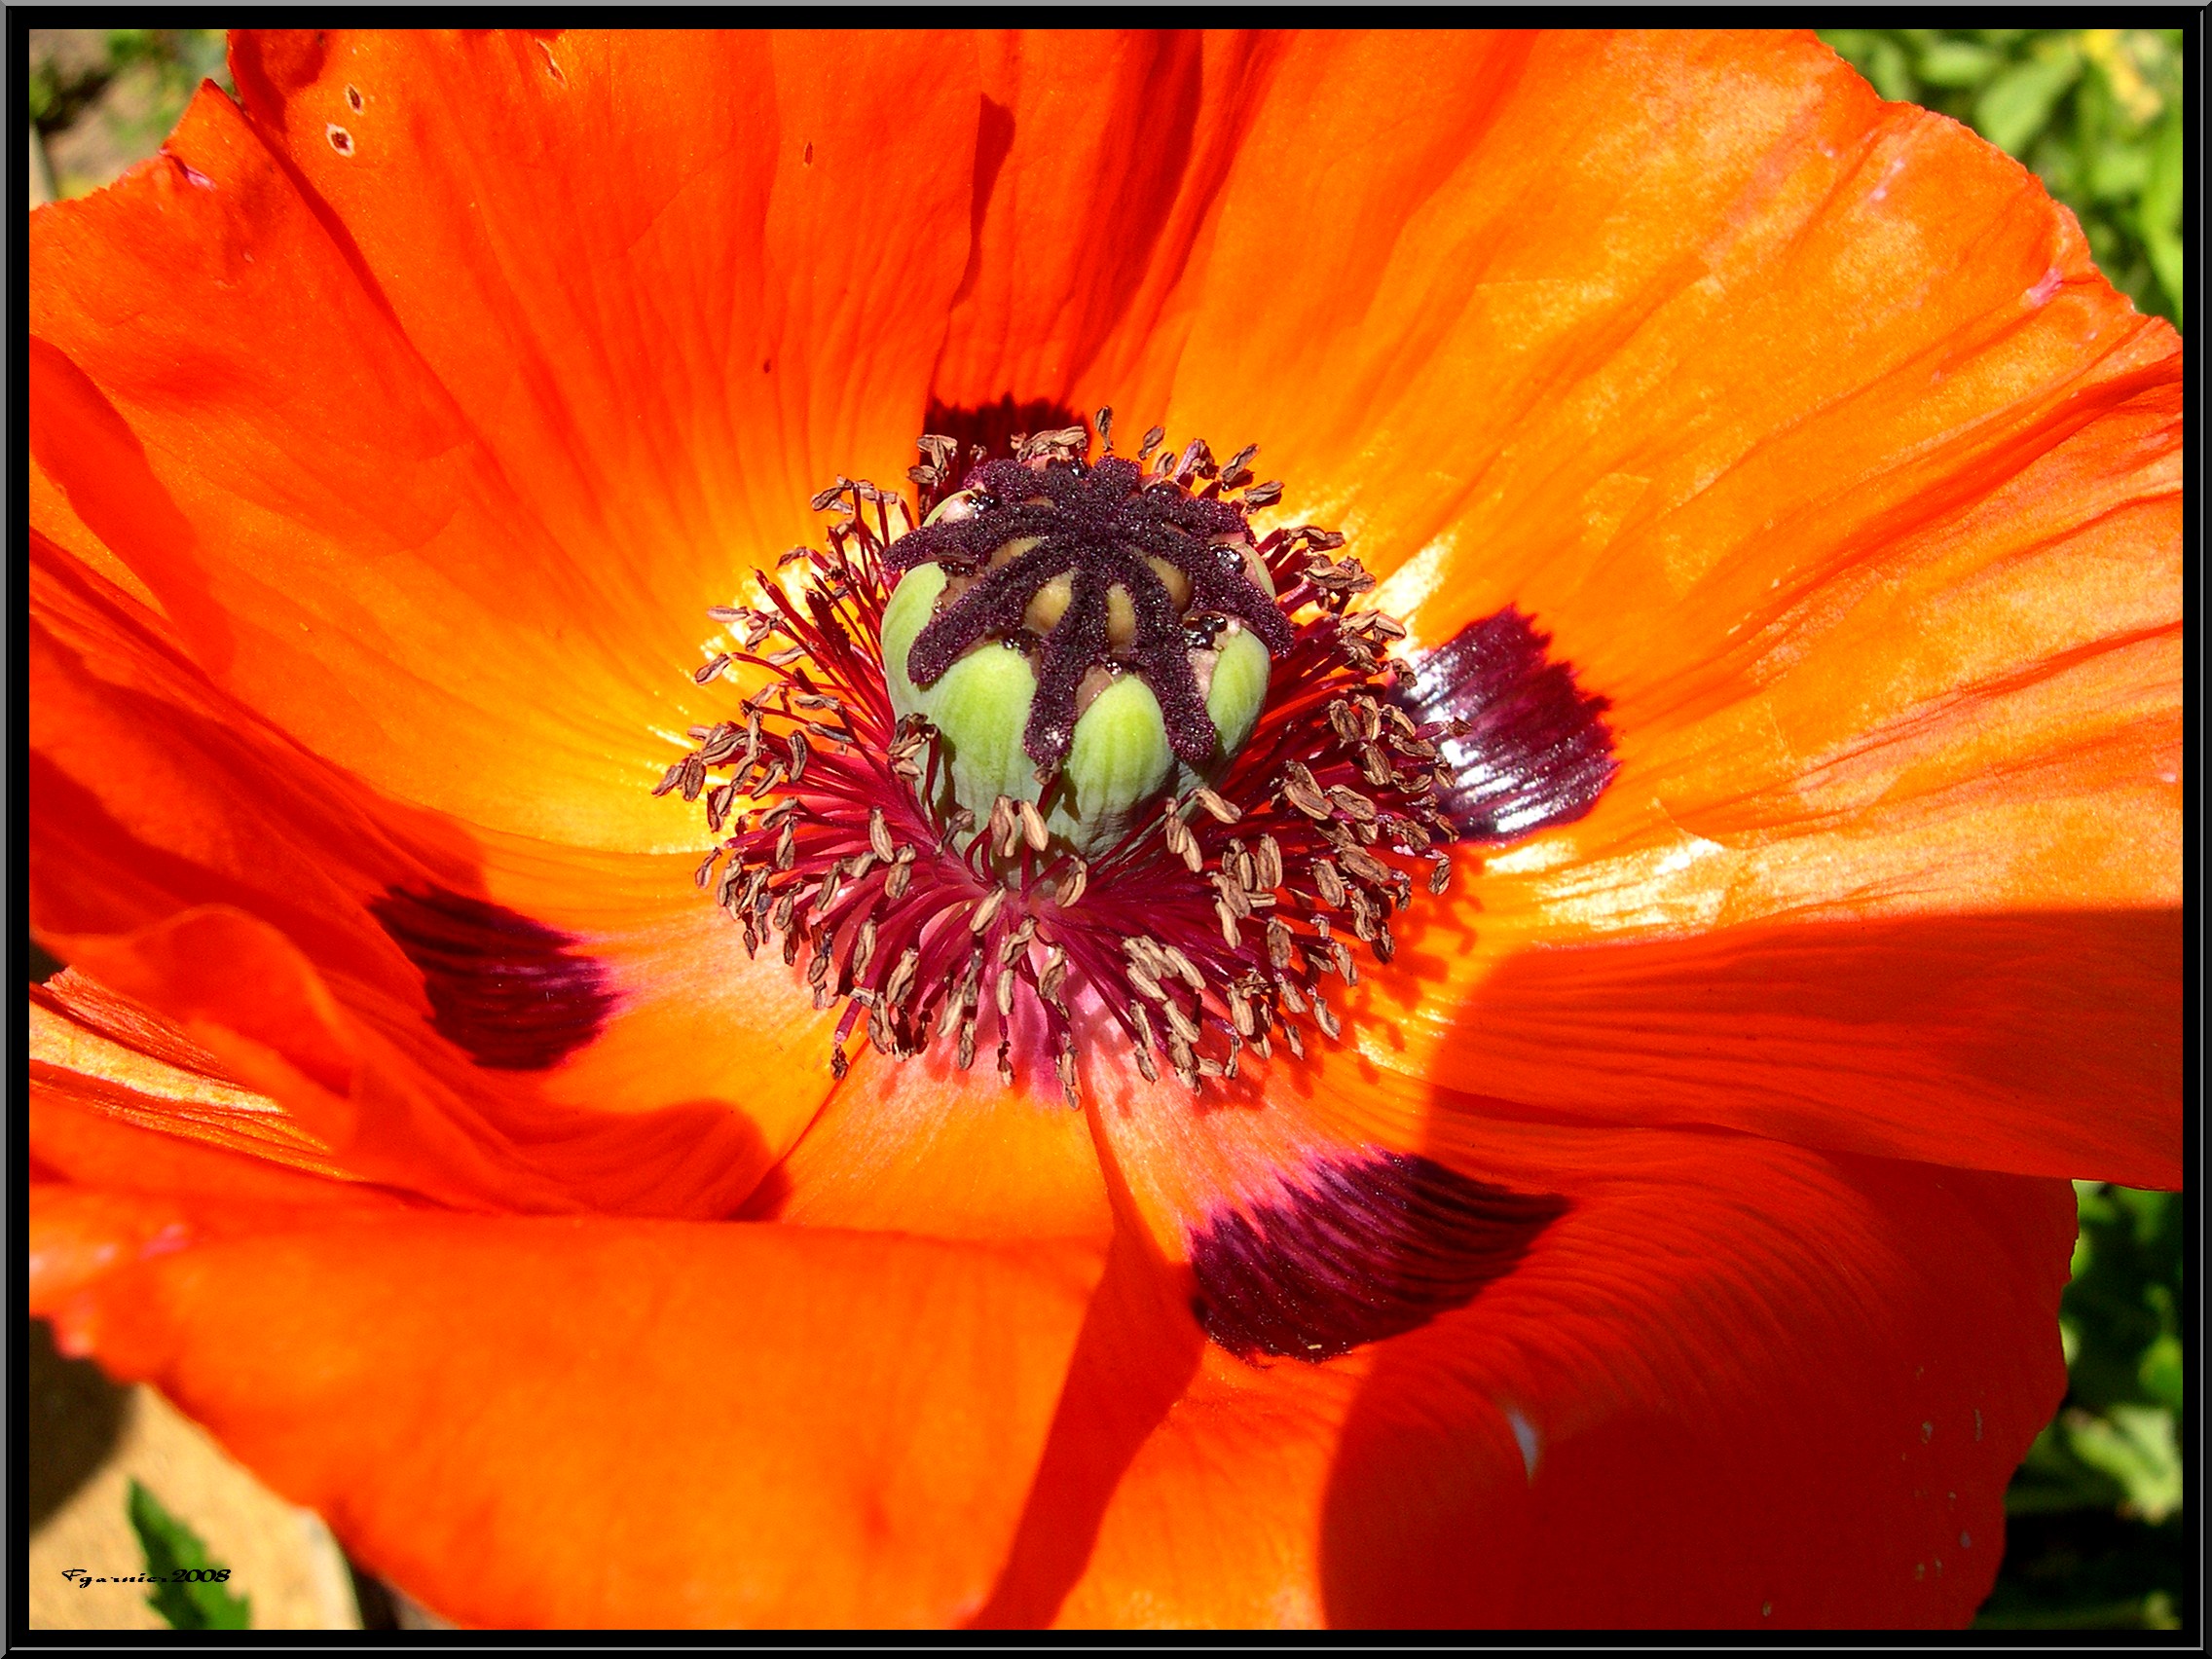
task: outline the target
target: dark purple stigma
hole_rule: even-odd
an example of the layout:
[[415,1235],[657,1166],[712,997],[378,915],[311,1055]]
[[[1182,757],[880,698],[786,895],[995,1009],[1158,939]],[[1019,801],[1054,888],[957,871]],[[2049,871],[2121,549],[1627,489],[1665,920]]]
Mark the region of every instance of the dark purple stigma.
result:
[[[1131,461],[1109,458],[1094,464],[1053,461],[1041,469],[1008,459],[983,462],[967,477],[971,513],[926,525],[890,544],[888,563],[903,571],[932,561],[975,580],[925,626],[908,652],[907,675],[918,685],[932,684],[979,640],[1023,635],[1028,606],[1055,577],[1071,576],[1072,601],[1043,639],[1037,689],[1024,733],[1024,751],[1042,766],[1057,766],[1072,743],[1078,686],[1091,666],[1109,663],[1137,673],[1159,700],[1171,750],[1186,763],[1200,767],[1213,757],[1217,736],[1191,667],[1189,624],[1212,617],[1239,620],[1277,657],[1291,648],[1293,632],[1272,597],[1247,574],[1241,547],[1215,545],[1215,535],[1249,536],[1243,511],[1232,502],[1197,497],[1165,478],[1152,481]],[[1108,639],[1109,590],[1117,585],[1128,593],[1135,618],[1134,639],[1124,653],[1115,653]],[[1190,580],[1190,604],[1180,608],[1149,558],[1163,560]],[[1036,544],[996,568],[989,561],[1008,542],[1033,538]]]

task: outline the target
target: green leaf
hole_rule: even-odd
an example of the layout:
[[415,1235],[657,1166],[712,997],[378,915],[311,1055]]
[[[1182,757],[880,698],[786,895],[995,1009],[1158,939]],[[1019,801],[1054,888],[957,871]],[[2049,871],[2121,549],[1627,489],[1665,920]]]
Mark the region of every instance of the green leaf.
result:
[[128,1505],[129,1515],[145,1556],[147,1577],[155,1583],[147,1602],[174,1630],[238,1630],[250,1628],[250,1599],[231,1595],[223,1582],[206,1579],[179,1581],[185,1573],[221,1573],[227,1580],[230,1570],[209,1559],[204,1543],[189,1527],[169,1513],[135,1478],[130,1483]]
[[1910,101],[1918,95],[1919,86],[1905,52],[1893,41],[1877,37],[1871,45],[1865,60],[1853,59],[1884,98],[1893,101]]
[[2178,1414],[2181,1409],[2184,1384],[2184,1355],[2178,1336],[2168,1333],[2162,1335],[2145,1349],[2139,1364],[2139,1378],[2146,1391],[2168,1411]]
[[2182,1506],[2184,1479],[2172,1413],[2160,1407],[2119,1405],[2102,1417],[2077,1411],[2065,1414],[2060,1420],[2070,1449],[2083,1462],[2114,1478],[2125,1493],[2128,1507],[2154,1525]]
[[1918,97],[1919,84],[1912,72],[1907,51],[1894,36],[1895,32],[1860,29],[1819,30],[1820,38],[1873,85],[1883,98],[1893,101],[1910,101]]
[[2059,1607],[2032,1604],[2022,1606],[1997,1606],[2007,1586],[2001,1586],[1990,1606],[1974,1619],[1974,1629],[2009,1630],[2082,1630],[2125,1629],[2173,1630],[2183,1628],[2171,1595],[2164,1590],[2153,1591],[2142,1597],[2108,1603],[2088,1603]]
[[1931,85],[1949,88],[1978,86],[2004,61],[2000,54],[1986,47],[1959,40],[1942,40],[1931,44],[1920,55],[1918,65],[1920,77]]
[[2127,1217],[2136,1244],[2151,1248],[2170,1223],[2177,1204],[2177,1196],[2169,1193],[2114,1186],[2109,1189],[2121,1214]]
[[2179,237],[2166,233],[2146,240],[2145,250],[2162,297],[2170,307],[2172,319],[2178,330],[2185,322],[2185,248]]
[[2122,140],[2109,140],[2093,148],[2087,159],[2086,188],[2091,195],[2102,201],[2123,202],[2139,197],[2147,185],[2153,155],[2148,145],[2128,143]]
[[2185,181],[2186,156],[2180,108],[2176,107],[2160,123],[2153,142],[2150,161],[2138,208],[2137,221],[2152,267],[2178,322],[2182,317],[2185,254],[2180,229]]
[[2080,76],[2080,60],[2072,52],[2017,64],[2001,73],[1983,90],[1974,106],[1974,125],[1990,141],[2016,155],[2044,129],[2059,99]]
[[2111,1510],[2126,1495],[2119,1481],[2106,1471],[2082,1461],[2055,1421],[2039,1434],[2006,1493],[2005,1505],[2008,1515],[2024,1515]]

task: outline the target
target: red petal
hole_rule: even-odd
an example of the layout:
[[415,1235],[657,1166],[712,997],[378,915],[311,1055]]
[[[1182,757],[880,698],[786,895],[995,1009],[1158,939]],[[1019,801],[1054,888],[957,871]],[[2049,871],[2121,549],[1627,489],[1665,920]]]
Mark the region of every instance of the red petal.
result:
[[1725,563],[1654,630],[1677,641],[1723,615],[1764,644],[1685,656],[1667,685],[1625,686],[1609,714],[1622,770],[1589,818],[1488,861],[1474,886],[1484,908],[1430,943],[1433,1010],[1405,1021],[1406,1049],[1381,1060],[1455,1088],[1614,1122],[1713,1121],[1818,1144],[1989,1167],[2175,1186],[2180,1178],[2181,634],[2173,387],[2132,395],[2120,372],[2041,391],[2046,404],[2104,406],[2107,418],[2077,431],[2046,411],[2005,415],[2044,428],[2009,438],[2018,476],[1934,525],[1882,532],[1879,497],[1843,545],[1810,538],[1766,580],[1776,611],[1743,598],[1754,567]]
[[[1447,955],[1463,947],[1447,930],[1412,931],[1405,947],[1453,966],[1419,1008],[1359,1010],[1361,1048],[1394,1078],[1374,1099],[1402,1094],[1408,1112],[1420,1112],[1433,1087],[1479,1090],[1490,1112],[1538,1112],[1616,1124],[1716,1124],[1804,1144],[1970,1167],[2178,1188],[2182,1179],[2183,933],[2179,911],[2083,911],[1747,924],[1701,935],[1500,949],[1484,961]],[[1483,942],[1519,933],[1512,888],[1474,921]]]
[[320,1147],[291,1124],[275,1101],[122,1047],[55,1011],[35,987],[31,1010],[28,1136],[35,1190],[30,1215],[28,1284],[33,1315],[59,1311],[81,1289],[137,1260],[211,1239],[283,1229],[343,1214],[402,1208],[403,1200],[375,1187],[335,1179]]
[[716,1099],[619,1113],[580,1110],[519,1091],[498,1091],[425,1062],[411,1032],[340,1010],[313,967],[273,929],[238,912],[209,906],[129,936],[65,939],[63,942],[98,979],[178,1023],[235,1078],[278,1103],[323,1155],[355,1178],[382,1181],[462,1208],[714,1217],[733,1211],[771,1161],[752,1124]]
[[[723,1140],[720,1197],[679,1203],[725,1207],[743,1194],[808,1121],[830,1085],[819,1065],[760,1067],[734,1091],[726,1056],[734,1051],[809,1052],[826,1042],[827,1026],[778,961],[748,962],[732,929],[692,885],[692,855],[620,856],[467,831],[447,817],[395,804],[270,729],[159,638],[142,611],[33,534],[31,862],[34,915],[42,934],[73,959],[103,950],[102,940],[167,923],[191,907],[217,904],[272,923],[312,965],[336,1005],[386,1033],[405,1087],[446,1091],[520,1124],[541,1110],[547,1124],[677,1108],[697,1132]],[[483,1070],[440,1014],[435,994],[470,973],[494,991],[514,979],[513,965],[497,958],[447,963],[445,984],[430,986],[382,918],[396,896],[454,890],[515,909],[519,926],[574,941],[563,958],[593,981],[589,1017],[540,1063],[568,1063],[530,1075]],[[281,1051],[289,1024],[258,994],[236,1005]],[[299,1069],[345,1093],[344,1061],[327,1056]],[[217,962],[218,977],[235,987],[242,960]],[[725,1131],[750,1124],[740,1146]]]
[[[1179,324],[1167,312],[1225,177],[1235,163],[1288,37],[1253,32],[1100,31],[987,33],[979,40],[984,98],[975,166],[975,240],[932,385],[943,404],[979,407],[1005,396],[1064,401],[1081,378],[1122,396],[1114,371],[1157,332],[1172,335]],[[1158,410],[1124,404],[1121,449],[1129,452]]]
[[1079,1238],[1103,1248],[1115,1227],[1090,1125],[1082,1112],[1067,1109],[1052,1079],[1023,1077],[1010,1089],[991,1076],[988,1052],[970,1073],[957,1070],[940,1042],[929,1054],[898,1062],[866,1049],[790,1155],[778,1165],[745,1212],[807,1226],[854,1228],[957,1239]]
[[[2181,863],[2180,349],[2170,328],[2138,316],[2096,274],[2077,228],[2024,170],[1949,121],[1879,99],[1809,37],[1581,32],[1540,38],[1311,37],[1284,51],[1140,362],[1106,346],[1066,396],[1170,406],[1179,430],[1259,435],[1293,490],[1287,515],[1341,524],[1423,645],[1510,604],[1534,618],[1588,690],[1606,696],[1622,770],[1591,817],[1490,863],[1461,934],[1429,938],[1433,1007],[1361,1038],[1375,1062],[1473,1092],[1612,1121],[1715,1121],[1824,1144],[2020,1170],[2169,1182],[2178,1178],[2176,905]],[[1590,976],[1636,987],[1620,1009],[1593,1009]],[[1858,922],[1928,917],[1924,945]],[[2018,926],[1939,923],[1958,912],[2013,914]]]
[[[1321,1365],[1248,1366],[1209,1348],[1197,1379],[1121,1471],[1080,1578],[1056,1608],[1060,1623],[1835,1627],[1964,1624],[1986,1593],[2002,1554],[2003,1488],[2065,1385],[2053,1317],[2073,1236],[2072,1197],[2064,1185],[1818,1155],[1741,1136],[1481,1126],[1427,1150],[1457,1169],[1510,1186],[1547,1181],[1573,1203],[1512,1273],[1423,1329]],[[1090,1444],[1110,1463],[1119,1429],[1107,1399],[1071,1390],[1053,1438]],[[1138,1306],[1109,1346],[1131,1354],[1189,1343],[1170,1298]],[[1057,1567],[1001,1594],[1049,1606],[1073,1575],[1063,1549]]]
[[[336,1203],[401,1201],[389,1194],[342,1177],[326,1162],[303,1151],[307,1137],[281,1132],[289,1126],[275,1101],[129,1053],[34,1004],[31,1013],[29,1142],[33,1159],[54,1178],[108,1192],[193,1197],[220,1204],[235,1201],[247,1210]],[[54,1063],[56,1054],[68,1054],[72,1070]]]
[[194,1235],[172,1202],[130,1195],[91,1192],[47,1181],[34,1181],[30,1190],[26,1248],[27,1309],[33,1318],[52,1314],[87,1286],[132,1262],[185,1246]]
[[578,1221],[474,1221],[417,1216],[209,1245],[153,1259],[104,1279],[59,1321],[64,1342],[122,1377],[151,1380],[281,1493],[319,1510],[363,1562],[448,1616],[475,1626],[877,1625],[944,1623],[978,1606],[998,1571],[1044,1439],[1097,1263],[1068,1248],[1011,1251],[789,1228]]
[[722,693],[689,683],[709,607],[816,526],[805,499],[840,468],[897,476],[910,455],[948,298],[963,266],[977,91],[967,43],[918,36],[865,55],[796,38],[570,35],[548,46],[517,37],[330,36],[272,51],[242,40],[237,73],[253,120],[212,90],[198,98],[161,160],[90,200],[40,210],[34,226],[35,423],[43,530],[89,556],[102,545],[156,595],[215,677],[319,753],[343,756],[379,789],[483,824],[610,848],[692,845],[671,805],[645,793],[676,751],[666,736],[723,709]]

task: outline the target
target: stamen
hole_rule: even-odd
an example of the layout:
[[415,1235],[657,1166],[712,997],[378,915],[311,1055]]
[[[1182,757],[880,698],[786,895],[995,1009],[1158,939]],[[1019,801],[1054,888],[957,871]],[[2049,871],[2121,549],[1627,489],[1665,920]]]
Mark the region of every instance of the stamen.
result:
[[[1437,796],[1438,755],[1456,727],[1407,716],[1390,651],[1404,631],[1388,618],[1346,608],[1374,585],[1335,533],[1300,526],[1252,536],[1245,515],[1277,485],[1252,486],[1251,445],[1219,465],[1201,441],[1167,450],[1162,430],[1148,430],[1135,461],[1090,460],[1081,426],[1021,439],[1014,459],[980,460],[958,497],[938,499],[958,454],[950,439],[923,437],[914,506],[864,481],[840,479],[814,501],[834,516],[824,549],[792,549],[749,602],[715,608],[714,684],[742,677],[760,686],[670,766],[657,791],[700,802],[719,844],[696,873],[755,953],[777,940],[823,1008],[845,1003],[830,1065],[840,1077],[857,1037],[899,1058],[949,1040],[964,1070],[988,1042],[1002,1079],[1048,1067],[1071,1105],[1078,1099],[1084,1051],[1118,1027],[1149,1079],[1161,1054],[1188,1088],[1235,1078],[1244,1051],[1303,1054],[1305,1027],[1338,1040],[1344,1024],[1319,988],[1327,975],[1357,982],[1350,938],[1385,963],[1395,949],[1390,924],[1419,890],[1440,891],[1456,830]],[[946,735],[926,716],[897,710],[884,658],[884,621],[897,575],[934,562],[952,571],[942,608],[913,637],[905,670],[919,683],[998,635],[1040,665],[1020,747],[1031,762],[1054,768],[1069,757],[1080,682],[1103,661],[1150,687],[1179,760],[1206,763],[1096,845],[1074,845],[1055,829],[1066,773],[1043,789],[952,799]],[[1269,656],[1265,695],[1241,746],[1225,758],[1192,672],[1193,617],[1254,635]]]

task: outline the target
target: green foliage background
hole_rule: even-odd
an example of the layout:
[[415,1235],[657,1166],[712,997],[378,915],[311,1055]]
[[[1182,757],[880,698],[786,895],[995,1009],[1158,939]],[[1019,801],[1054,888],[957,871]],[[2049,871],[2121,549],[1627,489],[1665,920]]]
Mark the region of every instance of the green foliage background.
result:
[[[2062,1411],[2037,1441],[2009,1493],[2009,1537],[2001,1579],[1978,1622],[1983,1628],[2175,1628],[2194,1596],[2194,1560],[2185,1533],[2184,1357],[2183,1207],[2179,1197],[2078,1182],[2081,1232],[2061,1319],[2071,1383]],[[1914,101],[1963,121],[2032,167],[2080,221],[2101,269],[2142,310],[2183,324],[2185,160],[2182,33],[2179,29],[1830,29],[1821,36],[1890,98]],[[152,152],[178,117],[202,74],[222,78],[222,35],[211,30],[119,30],[88,43],[82,31],[33,31],[29,117],[42,141],[99,121],[120,166]],[[64,196],[96,187],[106,178],[66,172],[54,182]],[[133,1508],[144,1537],[176,1524]],[[38,34],[76,36],[73,53],[41,45]]]

